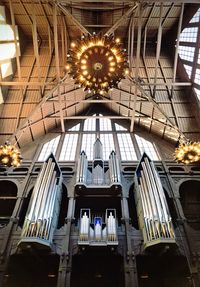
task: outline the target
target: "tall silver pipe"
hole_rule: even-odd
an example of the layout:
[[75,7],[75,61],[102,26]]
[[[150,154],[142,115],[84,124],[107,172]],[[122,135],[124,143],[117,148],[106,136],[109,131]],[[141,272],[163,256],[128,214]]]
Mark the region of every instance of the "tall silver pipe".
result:
[[144,197],[146,201],[146,204],[148,212],[148,223],[150,231],[150,235],[151,239],[155,238],[156,236],[156,230],[154,222],[154,217],[152,205],[150,196],[145,179],[143,170],[142,172],[141,170],[141,185],[144,192]]
[[114,173],[113,164],[113,160],[112,151],[109,157],[109,167],[110,179],[113,184],[114,181]]
[[49,170],[49,174],[47,174],[47,178],[46,183],[44,187],[42,196],[41,201],[41,203],[39,205],[39,210],[38,214],[37,219],[41,219],[42,220],[43,218],[45,207],[47,203],[48,196],[50,189],[51,183],[53,176],[54,169],[55,165],[55,163],[51,163],[50,169]]
[[38,190],[44,175],[47,164],[46,162],[44,163],[43,164],[42,169],[36,181],[36,183],[34,187],[30,202],[27,212],[27,217],[30,221],[32,218],[33,212],[35,208],[35,205],[37,200],[38,194]]
[[87,157],[84,151],[82,151],[79,158],[78,162],[77,173],[77,182],[85,183],[84,182],[86,181],[87,167]]
[[33,220],[37,220],[39,213],[42,201],[42,198],[44,194],[44,190],[47,184],[49,176],[51,169],[52,163],[52,159],[49,159],[42,182],[38,190],[39,195],[37,201],[34,212]]
[[163,213],[161,203],[159,199],[158,194],[157,187],[155,183],[155,179],[151,169],[151,167],[147,158],[145,158],[145,162],[150,179],[150,182],[152,187],[152,191],[156,205],[159,218],[159,219],[162,223],[163,219]]

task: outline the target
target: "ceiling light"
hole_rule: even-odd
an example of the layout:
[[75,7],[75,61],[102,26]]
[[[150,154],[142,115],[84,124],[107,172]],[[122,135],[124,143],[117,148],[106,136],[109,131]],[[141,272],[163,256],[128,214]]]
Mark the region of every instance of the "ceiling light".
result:
[[185,143],[180,143],[180,144],[177,149],[176,147],[175,154],[175,160],[179,163],[187,164],[200,162],[200,142],[183,142]]
[[[92,34],[94,35],[90,35],[86,36],[82,39],[71,46],[71,48],[69,52],[70,56],[67,60],[67,64],[70,66],[69,72],[76,81],[78,83],[86,90],[90,89],[90,90],[98,94],[102,90],[107,92],[111,87],[117,87],[118,82],[123,78],[125,78],[127,67],[128,67],[127,58],[124,52],[119,43],[119,38],[115,39],[111,36],[106,36]],[[86,63],[87,65],[87,70],[86,67]]]
[[5,165],[3,166],[12,167],[10,166],[16,167],[20,166],[22,159],[20,151],[13,145],[12,145],[7,142],[6,142],[4,146],[0,146],[0,165]]

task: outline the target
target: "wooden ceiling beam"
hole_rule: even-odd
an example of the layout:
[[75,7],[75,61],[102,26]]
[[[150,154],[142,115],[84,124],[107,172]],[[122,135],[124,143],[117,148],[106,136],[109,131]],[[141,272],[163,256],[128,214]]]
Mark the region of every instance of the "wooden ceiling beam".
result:
[[[139,13],[138,20],[138,25],[137,42],[136,54],[135,69],[135,77],[138,78],[139,70],[140,53],[141,49],[141,45],[142,21],[142,6],[139,2],[138,7],[138,15]],[[133,108],[131,117],[130,132],[133,132],[134,128],[135,117],[135,113],[137,98],[137,85],[135,85],[134,96]],[[132,75],[132,70],[131,73]]]
[[[157,82],[157,78],[158,68],[159,64],[158,63],[160,56],[161,47],[162,39],[162,26],[163,10],[163,3],[161,3],[160,8],[159,24],[158,29],[157,39],[156,54],[155,70],[154,79],[154,84],[158,83]],[[153,89],[153,98],[155,98],[156,90],[156,84]]]
[[58,92],[59,104],[60,114],[60,118],[62,131],[64,134],[65,130],[64,121],[63,117],[62,106],[61,100],[60,85],[60,65],[59,56],[58,41],[58,37],[57,20],[57,6],[58,5],[54,4],[53,11],[53,22],[54,40],[55,53],[56,71],[56,78],[58,82],[58,86],[57,88]]
[[90,34],[88,30],[72,15],[61,3],[57,3],[58,8],[62,11],[63,14],[67,16],[67,17],[73,21],[73,22],[79,29],[82,33],[88,35],[86,34]]
[[108,35],[112,35],[119,26],[121,26],[124,21],[127,20],[128,17],[137,9],[138,5],[139,4],[134,4],[131,8],[130,7],[126,13],[125,11],[125,14],[115,23],[114,24],[105,34]]

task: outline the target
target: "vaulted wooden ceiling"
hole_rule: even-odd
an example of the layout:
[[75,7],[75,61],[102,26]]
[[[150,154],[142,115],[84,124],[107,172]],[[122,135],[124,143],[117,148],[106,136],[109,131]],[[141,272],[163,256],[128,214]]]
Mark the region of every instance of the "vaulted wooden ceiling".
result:
[[[103,104],[113,112],[108,117],[121,120],[130,119],[130,131],[134,131],[135,125],[157,134],[163,138],[170,139],[176,142],[182,133],[192,140],[198,139],[200,128],[198,117],[198,108],[192,90],[192,83],[182,77],[182,72],[179,68],[179,59],[176,41],[179,37],[184,25],[200,6],[198,1],[162,1],[113,1],[54,1],[6,0],[0,2],[6,8],[8,23],[13,26],[18,25],[21,55],[18,50],[17,36],[14,41],[17,49],[15,65],[17,69],[12,77],[0,79],[0,83],[4,96],[4,103],[0,105],[0,143],[11,137],[14,140],[18,140],[20,146],[27,144],[56,127],[65,133],[65,120],[86,118],[84,111],[92,104]],[[92,32],[113,34],[120,38],[128,54],[132,78],[123,79],[117,88],[102,96],[86,93],[70,78],[65,69],[67,52],[71,41],[78,39],[84,34]],[[174,40],[168,38],[175,28],[176,32]],[[173,45],[169,46],[172,41]]]

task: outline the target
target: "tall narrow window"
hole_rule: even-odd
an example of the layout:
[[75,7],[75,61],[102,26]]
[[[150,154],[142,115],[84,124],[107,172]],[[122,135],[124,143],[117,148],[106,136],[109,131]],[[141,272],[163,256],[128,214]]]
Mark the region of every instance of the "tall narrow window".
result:
[[100,134],[100,140],[103,146],[103,158],[104,160],[108,160],[109,158],[109,156],[113,149],[114,151],[115,149],[113,137],[113,134],[108,133],[106,134]]
[[140,152],[141,152],[142,155],[144,151],[145,153],[146,151],[146,154],[151,158],[149,159],[156,160],[160,160],[158,153],[155,148],[153,144],[152,143],[137,135],[135,135],[136,140],[138,144]]
[[77,144],[78,138],[78,134],[66,134],[64,140],[61,151],[59,159],[61,161],[74,161],[75,159]]
[[93,147],[96,137],[96,135],[92,133],[90,134],[83,134],[82,140],[81,151],[84,150],[87,156],[88,160],[92,160],[93,158]]
[[38,161],[45,161],[52,152],[55,155],[58,145],[60,138],[60,136],[57,136],[57,137],[44,144],[41,151],[39,156]]
[[100,129],[100,131],[112,131],[111,120],[107,118],[102,117],[102,118],[99,119]]
[[[89,118],[84,121],[84,126],[83,130],[86,131],[96,131],[96,119],[95,117],[93,118]],[[95,116],[97,115],[92,115]]]
[[128,133],[118,133],[117,136],[119,144],[120,152],[122,161],[123,160],[128,161],[137,160],[137,158],[133,144],[131,137],[132,136]]

